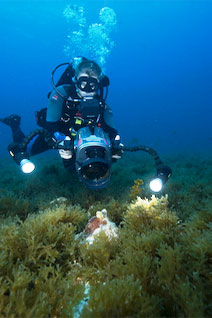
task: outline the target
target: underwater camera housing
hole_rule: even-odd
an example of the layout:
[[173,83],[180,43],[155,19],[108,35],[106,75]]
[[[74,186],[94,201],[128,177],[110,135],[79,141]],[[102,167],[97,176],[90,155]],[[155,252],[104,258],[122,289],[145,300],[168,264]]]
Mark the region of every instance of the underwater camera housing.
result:
[[111,144],[108,135],[104,132],[102,128],[94,127],[93,131],[88,127],[82,127],[78,132],[75,139],[74,143],[74,147],[76,156],[75,166],[80,179],[88,188],[93,189],[98,189],[103,188],[108,185],[111,175]]

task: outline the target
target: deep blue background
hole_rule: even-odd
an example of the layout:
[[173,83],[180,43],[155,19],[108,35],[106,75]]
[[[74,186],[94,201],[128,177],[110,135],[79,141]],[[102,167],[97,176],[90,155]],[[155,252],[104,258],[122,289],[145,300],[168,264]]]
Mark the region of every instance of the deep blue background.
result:
[[[106,71],[111,80],[108,101],[113,110],[116,123],[124,142],[128,144],[133,138],[137,138],[140,144],[152,146],[161,153],[178,152],[205,154],[211,150],[212,137],[211,128],[212,116],[212,43],[211,39],[212,29],[212,1],[158,1],[119,1],[51,1],[28,0],[20,1],[0,0],[0,41],[1,87],[0,96],[1,102],[0,117],[13,113],[21,114],[23,130],[27,133],[36,128],[34,117],[34,111],[47,105],[47,92],[51,89],[50,78],[52,69],[58,64],[67,60],[63,48],[67,34],[68,25],[63,16],[63,10],[69,4],[77,4],[84,5],[87,17],[90,23],[98,22],[99,10],[106,5],[115,10],[118,21],[116,30],[112,37],[116,44],[107,62]],[[0,129],[1,145],[0,154],[6,154],[6,145],[12,140],[9,128],[1,124]]]

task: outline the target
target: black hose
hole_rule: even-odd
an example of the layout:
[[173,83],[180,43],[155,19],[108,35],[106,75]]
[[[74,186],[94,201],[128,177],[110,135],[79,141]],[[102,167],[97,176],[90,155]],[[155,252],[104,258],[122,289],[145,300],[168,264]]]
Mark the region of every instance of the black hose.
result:
[[52,86],[56,92],[65,102],[69,100],[57,89],[57,88],[54,81],[54,74],[57,69],[62,66],[67,65],[71,66],[72,64],[68,62],[64,62],[66,63],[62,63],[56,66],[52,72],[51,77],[51,82]]
[[142,145],[133,147],[124,146],[121,148],[122,150],[131,152],[142,151],[149,153],[153,158],[155,162],[156,168],[159,169],[164,166],[164,165],[156,151],[152,148],[145,146],[141,146]]
[[[29,135],[25,137],[24,141],[21,143],[20,148],[21,150],[26,151],[24,150],[28,147],[27,146],[33,138],[37,135],[43,135],[46,139],[47,143],[51,146],[53,146],[54,142],[55,143],[52,139],[52,136],[47,130],[43,129],[39,129],[35,130],[29,134]],[[51,141],[51,145],[50,144]]]
[[46,130],[44,129],[38,129],[32,132],[26,137],[25,138],[23,142],[20,146],[21,151],[25,151],[27,147],[27,146],[33,138],[37,135],[42,135],[45,139],[46,143],[48,144],[49,148],[56,149],[61,149],[68,150],[72,149],[72,145],[71,147],[69,143],[64,144],[66,145],[61,145],[59,141],[59,144],[55,138],[54,140],[54,136]]
[[[64,149],[64,146],[58,144],[51,134],[46,130],[44,129],[37,129],[30,134],[26,137],[21,145],[21,150],[25,150],[30,141],[37,135],[43,135],[46,141],[50,148],[55,149]],[[117,151],[119,149],[125,151],[132,152],[143,151],[148,153],[153,157],[157,169],[160,169],[164,167],[164,165],[156,151],[152,148],[145,146],[140,145],[140,146],[131,147],[127,146],[121,146],[117,147]],[[65,150],[69,150],[67,146]]]

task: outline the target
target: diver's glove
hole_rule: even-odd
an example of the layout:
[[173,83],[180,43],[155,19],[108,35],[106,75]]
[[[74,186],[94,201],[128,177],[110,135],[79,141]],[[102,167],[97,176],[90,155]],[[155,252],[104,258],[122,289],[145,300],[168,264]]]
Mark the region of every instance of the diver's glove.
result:
[[72,142],[70,137],[69,136],[65,136],[65,139],[60,142],[59,145],[60,147],[61,145],[61,149],[58,149],[60,155],[62,159],[71,159],[73,157],[73,153],[72,150],[69,149],[72,148]]
[[123,153],[123,149],[121,149],[125,146],[120,142],[120,135],[117,134],[111,141],[112,147],[112,159],[115,159],[112,161],[116,161],[116,159],[120,159],[121,158]]
[[58,150],[60,155],[62,159],[70,159],[74,156],[73,155],[72,151],[68,150],[60,149]]

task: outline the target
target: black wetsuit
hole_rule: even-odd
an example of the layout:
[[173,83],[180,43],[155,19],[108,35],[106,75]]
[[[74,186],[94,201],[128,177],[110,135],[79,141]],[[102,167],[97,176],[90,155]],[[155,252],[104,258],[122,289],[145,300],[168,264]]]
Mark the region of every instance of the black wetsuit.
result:
[[[99,124],[108,135],[111,140],[118,134],[117,130],[113,126],[113,119],[112,112],[110,108],[107,104],[104,104],[100,101],[98,96],[94,99],[89,101],[88,103],[84,102],[83,106],[83,110],[81,110],[82,104],[77,101],[77,102],[72,101],[67,105],[64,99],[53,90],[49,97],[47,108],[42,110],[42,122],[39,117],[37,120],[38,124],[53,134],[54,132],[58,131],[72,138],[73,138],[70,131],[72,127],[76,131],[83,126],[76,124],[77,120],[76,121],[77,116],[88,117],[89,119],[89,110],[92,114],[93,111],[93,116],[97,118],[99,115]],[[28,145],[26,150],[26,154],[30,157],[37,154],[41,153],[47,150],[51,149],[47,143],[43,135],[37,135],[32,139]],[[73,100],[75,99],[79,99],[74,85],[66,85],[58,86],[58,90],[62,93],[63,96],[68,97],[70,96]],[[13,134],[15,142],[20,143],[24,140],[24,136],[21,130],[15,135]],[[70,162],[71,170],[73,167],[73,157],[72,160],[63,160],[65,167],[68,168]],[[84,112],[84,116],[80,113]]]

